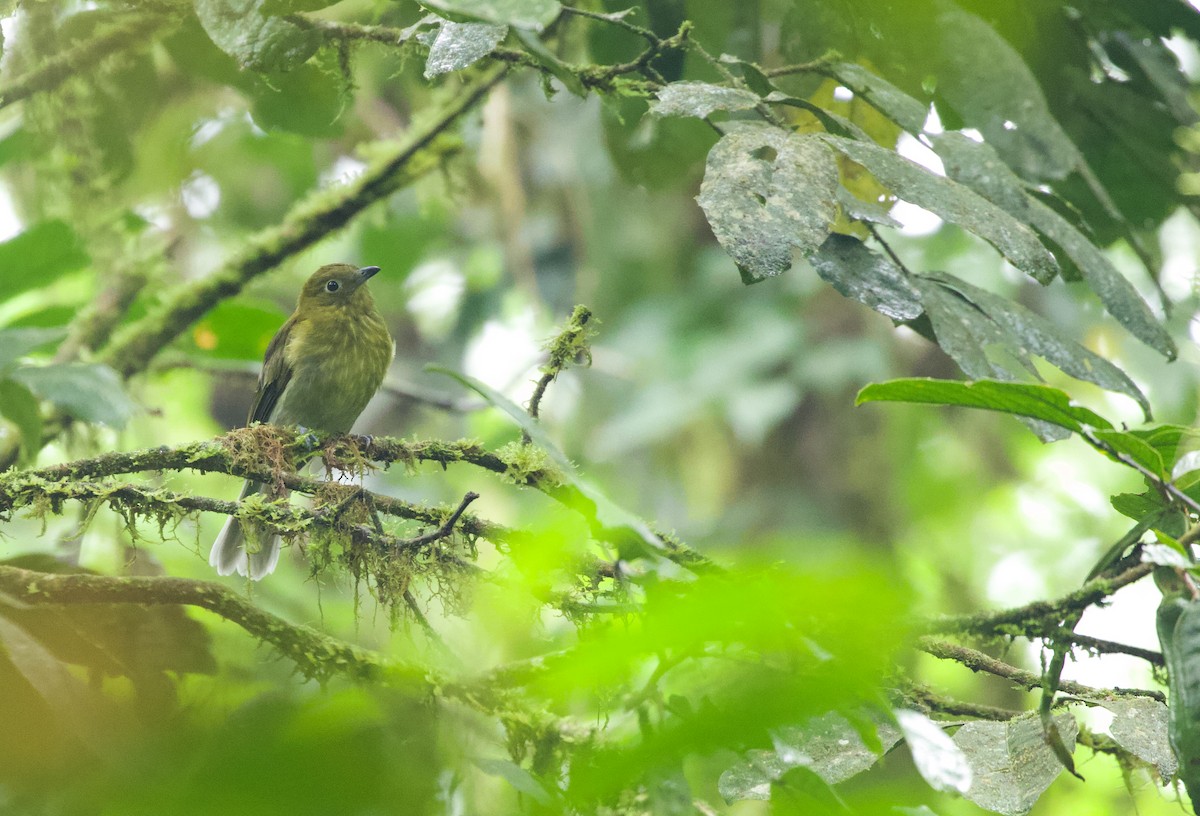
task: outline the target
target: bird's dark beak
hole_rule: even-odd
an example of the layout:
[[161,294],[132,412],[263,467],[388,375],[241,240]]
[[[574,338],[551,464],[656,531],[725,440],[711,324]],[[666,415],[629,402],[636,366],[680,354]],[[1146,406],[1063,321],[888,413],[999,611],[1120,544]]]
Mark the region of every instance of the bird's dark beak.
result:
[[365,282],[381,270],[379,266],[367,266],[359,269],[358,274],[361,282]]

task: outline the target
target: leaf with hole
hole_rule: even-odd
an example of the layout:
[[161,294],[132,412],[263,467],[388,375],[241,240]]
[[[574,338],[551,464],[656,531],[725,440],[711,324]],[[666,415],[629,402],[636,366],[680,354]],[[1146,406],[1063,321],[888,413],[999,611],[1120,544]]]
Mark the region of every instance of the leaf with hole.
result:
[[817,249],[829,234],[837,213],[838,170],[832,154],[817,137],[797,135],[763,123],[730,123],[728,131],[710,151],[698,200],[718,241],[736,262],[746,283],[753,283],[789,270],[794,249],[807,256]]

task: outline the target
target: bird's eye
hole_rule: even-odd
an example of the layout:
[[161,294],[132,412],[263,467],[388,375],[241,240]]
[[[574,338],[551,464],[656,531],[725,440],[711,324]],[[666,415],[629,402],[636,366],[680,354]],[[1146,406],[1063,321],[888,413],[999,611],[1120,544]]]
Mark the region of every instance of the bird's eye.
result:
[[329,280],[325,287],[327,291],[332,292],[336,292],[340,288],[340,284],[335,280]]

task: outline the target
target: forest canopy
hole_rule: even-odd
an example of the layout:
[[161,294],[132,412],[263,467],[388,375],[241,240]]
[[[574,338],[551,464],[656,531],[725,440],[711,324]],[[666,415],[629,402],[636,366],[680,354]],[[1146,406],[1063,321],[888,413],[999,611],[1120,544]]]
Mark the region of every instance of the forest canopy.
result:
[[[1200,796],[1200,473],[1196,333],[1200,198],[1200,11],[1183,0],[993,3],[980,0],[582,0],[148,0],[7,0],[0,12],[0,811],[27,814],[930,814],[1179,813]],[[270,346],[314,270],[335,262],[362,268],[397,355],[352,433],[248,420]],[[260,580],[215,574],[208,552],[228,519],[284,546],[278,567]]]

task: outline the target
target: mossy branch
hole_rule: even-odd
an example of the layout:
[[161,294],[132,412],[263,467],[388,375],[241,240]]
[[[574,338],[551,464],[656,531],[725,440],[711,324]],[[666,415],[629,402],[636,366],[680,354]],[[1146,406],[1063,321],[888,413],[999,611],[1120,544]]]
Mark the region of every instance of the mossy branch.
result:
[[127,377],[144,369],[152,358],[218,302],[238,293],[249,281],[347,225],[350,220],[377,201],[439,168],[447,157],[461,150],[460,141],[445,134],[458,118],[477,104],[505,76],[507,65],[487,69],[455,95],[450,102],[420,119],[361,175],[344,186],[315,192],[293,207],[281,223],[247,238],[242,250],[211,275],[176,289],[159,308],[122,330],[101,353],[99,358]]
[[0,109],[37,94],[54,90],[71,77],[88,75],[104,60],[120,52],[149,49],[156,36],[169,26],[175,25],[181,18],[180,14],[157,11],[141,11],[121,18],[119,22],[47,59],[9,82],[0,93]]

